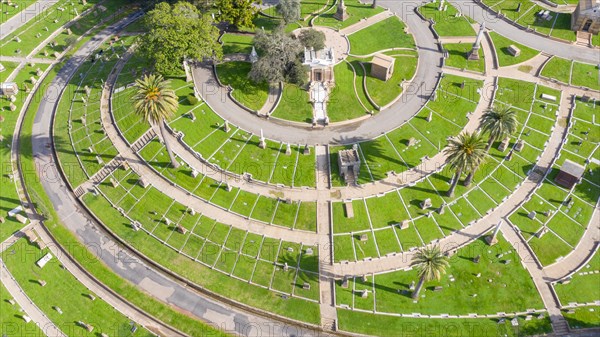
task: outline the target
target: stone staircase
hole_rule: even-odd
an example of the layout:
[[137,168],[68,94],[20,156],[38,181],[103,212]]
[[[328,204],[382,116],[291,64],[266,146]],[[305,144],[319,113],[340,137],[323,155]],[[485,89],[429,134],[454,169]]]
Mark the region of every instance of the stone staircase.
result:
[[131,147],[133,151],[137,153],[140,150],[152,140],[156,135],[156,133],[152,127],[148,131],[137,140],[134,143]]
[[576,45],[578,45],[587,47],[591,47],[592,45],[591,41],[592,37],[592,34],[588,32],[577,31],[577,36]]
[[337,322],[335,319],[329,318],[322,318],[321,325],[322,329],[326,331],[336,331],[337,329]]
[[554,335],[557,336],[563,337],[565,336],[569,336],[569,331],[570,333],[569,327],[566,320],[561,316],[552,321],[552,326]]
[[114,171],[121,166],[124,161],[124,159],[120,157],[116,157],[112,160],[93,176],[90,178],[90,182],[94,185],[96,185],[100,183]]

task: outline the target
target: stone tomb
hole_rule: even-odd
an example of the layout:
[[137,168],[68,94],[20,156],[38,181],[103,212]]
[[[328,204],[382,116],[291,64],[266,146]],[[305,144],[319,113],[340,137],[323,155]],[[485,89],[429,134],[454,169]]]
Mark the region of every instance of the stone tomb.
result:
[[508,53],[512,55],[513,57],[517,57],[520,56],[521,50],[517,47],[511,44],[507,49]]

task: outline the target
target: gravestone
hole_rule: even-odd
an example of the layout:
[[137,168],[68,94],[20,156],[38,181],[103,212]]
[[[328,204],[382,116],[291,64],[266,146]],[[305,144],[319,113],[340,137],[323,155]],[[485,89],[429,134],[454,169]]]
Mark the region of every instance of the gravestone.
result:
[[117,187],[119,186],[118,180],[117,182],[114,178],[110,178],[110,182],[112,186],[116,188]]
[[22,42],[21,41],[20,37],[16,36],[18,37],[15,37],[14,40],[18,43]]
[[304,282],[303,285],[303,289],[306,290],[310,290],[311,288],[310,283],[306,282]]
[[363,242],[364,242],[368,241],[368,237],[367,234],[361,234],[360,237],[360,241]]
[[427,122],[431,122],[432,120],[432,111],[430,111],[428,117],[426,118]]
[[190,111],[189,116],[192,122],[194,122],[196,119],[195,115],[192,111],[191,113]]
[[473,262],[477,264],[480,262],[481,256],[482,255],[478,255],[473,258]]
[[536,215],[536,212],[535,211],[531,211],[528,215],[528,218],[532,220],[535,219]]
[[309,256],[314,254],[313,249],[311,248],[307,248],[305,252],[306,253],[304,254]]
[[499,151],[504,152],[507,148],[509,144],[510,140],[510,137],[505,137],[499,145],[498,148]]
[[224,122],[224,130],[227,134],[230,130],[230,127],[228,122],[226,119]]
[[283,270],[286,271],[288,271],[289,267],[286,261],[283,266]]
[[143,177],[140,177],[138,181],[139,185],[143,188],[145,189],[146,188],[150,185],[149,184]]
[[440,215],[444,214],[445,210],[446,203],[444,203],[446,202],[442,203],[440,207],[439,207],[437,211]]
[[66,31],[67,35],[72,35],[72,32],[70,28],[66,28],[68,29]]
[[[509,45],[509,47],[507,49],[510,54],[514,57],[516,57],[520,56],[521,50],[517,47],[513,45]],[[520,4],[519,5],[520,7]]]
[[368,298],[368,291],[369,290],[365,289],[360,292],[361,298]]
[[517,316],[516,318],[515,316],[511,321],[511,325],[513,326],[517,326],[519,325],[518,320]]
[[428,198],[426,199],[420,203],[420,205],[421,209],[425,209],[431,207],[432,207],[432,203],[430,198]]
[[37,83],[37,79],[35,77],[31,76],[30,78],[30,82],[34,85]]
[[126,160],[121,163],[121,167],[124,171],[128,171],[130,168],[130,166]]
[[523,140],[521,139],[516,143],[515,148],[515,149],[517,152],[521,152],[523,149],[525,144]]
[[39,285],[43,287],[46,286],[47,282],[41,279],[38,280]]
[[407,146],[409,147],[415,145],[416,143],[416,139],[414,137],[410,137],[412,138],[409,138]]
[[95,301],[96,297],[94,295],[90,294],[88,294],[88,298],[92,301]]
[[409,290],[414,291],[416,287],[415,285],[415,281],[412,281],[410,285],[409,286]]
[[91,88],[90,87],[86,85],[85,87],[84,85],[84,90],[87,96],[90,96],[91,92]]
[[178,224],[177,227],[177,231],[180,233],[185,235],[186,234],[188,230],[184,227],[182,225]]
[[9,105],[10,112],[11,111],[15,111],[17,109],[16,105],[11,102]]
[[289,155],[288,156],[292,154],[290,153],[292,153],[290,144],[288,143],[286,147],[286,150],[285,155]]
[[408,229],[410,224],[410,221],[408,220],[403,220],[400,224],[400,229]]
[[194,179],[195,178],[199,175],[199,172],[194,169],[192,169],[191,171],[191,175]]
[[434,289],[434,291],[438,292],[439,291],[443,290],[443,287],[441,286],[436,286]]
[[346,277],[344,277],[342,281],[341,286],[343,288],[348,288],[348,278]]
[[542,238],[548,231],[548,228],[545,226],[543,227],[536,233],[536,237],[538,238]]
[[192,208],[190,208],[189,211],[190,215],[195,216],[196,214],[195,210]]
[[304,148],[303,153],[305,155],[310,155],[310,147],[306,144]]
[[58,313],[62,315],[63,313],[63,312],[61,308],[57,306],[54,306],[53,309],[58,312]]

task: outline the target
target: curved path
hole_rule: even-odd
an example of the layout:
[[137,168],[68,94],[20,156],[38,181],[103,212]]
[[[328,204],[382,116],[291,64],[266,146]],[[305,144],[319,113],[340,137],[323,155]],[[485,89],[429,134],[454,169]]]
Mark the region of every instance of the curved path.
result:
[[[110,26],[80,48],[60,71],[49,87],[54,89],[47,93],[40,105],[35,118],[31,136],[35,164],[39,169],[38,173],[42,177],[41,182],[59,217],[64,225],[89,247],[93,247],[99,259],[118,275],[127,280],[148,294],[174,307],[179,311],[204,321],[212,322],[218,325],[220,329],[246,336],[311,336],[319,333],[309,329],[296,327],[280,321],[266,318],[211,299],[195,291],[186,284],[172,278],[157,270],[156,266],[147,264],[135,254],[124,248],[110,236],[100,230],[102,226],[96,222],[86,209],[79,204],[67,186],[62,175],[58,174],[57,158],[49,145],[52,144],[52,121],[58,101],[54,95],[66,87],[69,79],[76,71],[80,64],[105,40],[124,26],[123,22],[114,26]],[[175,336],[179,334],[163,330],[165,336]],[[157,327],[161,323],[155,322]]]
[[441,71],[441,54],[430,30],[427,23],[417,16],[413,11],[419,3],[406,3],[405,7],[397,11],[396,15],[411,13],[413,15],[403,15],[402,18],[413,35],[418,49],[419,59],[417,70],[413,80],[397,103],[365,120],[337,126],[328,126],[323,129],[313,129],[308,125],[304,127],[262,118],[251,114],[237,105],[228,97],[226,88],[218,85],[213,76],[211,67],[206,65],[198,65],[193,68],[194,81],[199,93],[210,107],[220,107],[215,111],[223,118],[243,129],[254,134],[259,134],[263,130],[265,138],[297,144],[345,144],[373,138],[393,129],[405,122],[418,112],[431,96]]

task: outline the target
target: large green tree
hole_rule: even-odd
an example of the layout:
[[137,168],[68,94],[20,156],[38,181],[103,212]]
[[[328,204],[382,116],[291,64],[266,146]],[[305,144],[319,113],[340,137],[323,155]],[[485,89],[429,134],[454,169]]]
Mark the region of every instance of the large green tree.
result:
[[252,80],[256,82],[260,82],[265,81],[271,83],[283,81],[290,78],[290,74],[299,74],[302,70],[297,68],[303,66],[298,62],[298,58],[303,49],[301,43],[290,35],[285,33],[282,26],[270,33],[259,30],[254,39],[254,44],[259,55],[258,61],[253,64],[249,75]]
[[481,128],[484,133],[489,133],[489,138],[486,152],[489,150],[495,141],[516,132],[518,124],[516,112],[510,106],[506,107],[500,107],[494,106],[494,107],[485,111],[480,119],[480,124]]
[[173,74],[179,71],[185,57],[195,59],[211,58],[219,60],[222,56],[222,47],[217,41],[219,31],[213,24],[212,18],[199,12],[195,6],[186,2],[178,2],[173,5],[163,2],[156,5],[154,9],[148,12],[143,22],[148,33],[141,36],[139,46],[140,53],[154,62],[156,71],[162,74]]
[[439,280],[444,273],[446,268],[449,264],[448,259],[441,251],[439,246],[437,245],[432,247],[424,247],[417,251],[412,260],[412,266],[416,268],[418,272],[419,280],[417,285],[412,295],[412,299],[417,299],[424,283],[434,280]]
[[474,171],[484,159],[486,155],[485,149],[486,145],[486,142],[479,132],[467,133],[469,132],[464,132],[455,137],[450,139],[448,145],[443,152],[447,155],[446,162],[455,172],[451,185],[447,193],[448,197],[453,197],[456,186],[462,174],[466,172]]
[[255,26],[253,22],[259,11],[259,7],[254,5],[259,3],[261,1],[251,0],[216,0],[216,7],[218,11],[218,19],[222,21],[227,22],[235,28],[243,27],[252,28]]
[[144,75],[144,77],[136,80],[135,85],[136,92],[132,97],[135,112],[152,125],[157,125],[159,128],[173,167],[176,169],[179,165],[174,156],[170,144],[166,135],[165,121],[170,119],[178,109],[178,97],[170,87],[168,80],[164,80],[161,75]]
[[326,37],[324,33],[313,28],[308,28],[310,29],[305,29],[301,31],[298,37],[304,46],[308,48],[312,48],[315,50],[320,50],[325,47],[325,43]]

